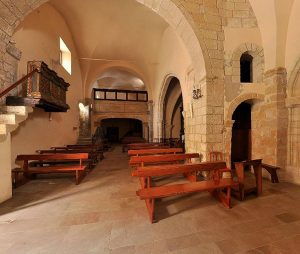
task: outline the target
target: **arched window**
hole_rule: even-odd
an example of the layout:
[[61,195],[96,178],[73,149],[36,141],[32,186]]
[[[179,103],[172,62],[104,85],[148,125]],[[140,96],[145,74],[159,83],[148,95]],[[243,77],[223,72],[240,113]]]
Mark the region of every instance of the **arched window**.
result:
[[253,57],[249,54],[246,52],[244,53],[243,53],[240,59],[240,82],[243,83],[252,83],[253,81]]

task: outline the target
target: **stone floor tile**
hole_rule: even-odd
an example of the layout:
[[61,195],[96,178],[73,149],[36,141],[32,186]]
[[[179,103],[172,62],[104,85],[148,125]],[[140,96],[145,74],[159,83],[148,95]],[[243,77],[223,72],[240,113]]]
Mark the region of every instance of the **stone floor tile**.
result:
[[[186,253],[190,254],[221,253],[284,253],[299,253],[300,231],[300,186],[283,182],[275,185],[267,181],[263,182],[263,195],[259,197],[249,196],[242,202],[232,198],[233,209],[227,209],[208,193],[199,193],[190,195],[167,198],[158,201],[155,212],[158,220],[155,224],[150,223],[145,203],[136,196],[136,191],[139,187],[138,179],[131,177],[127,155],[121,152],[121,147],[113,147],[110,151],[105,153],[105,158],[85,177],[80,185],[74,185],[74,179],[67,176],[49,179],[45,176],[27,183],[14,191],[14,197],[0,206],[0,253],[11,254],[32,254],[36,253],[63,254],[107,254],[116,253],[145,254]],[[166,178],[157,183],[162,184],[175,180]],[[177,177],[178,182],[183,180]]]

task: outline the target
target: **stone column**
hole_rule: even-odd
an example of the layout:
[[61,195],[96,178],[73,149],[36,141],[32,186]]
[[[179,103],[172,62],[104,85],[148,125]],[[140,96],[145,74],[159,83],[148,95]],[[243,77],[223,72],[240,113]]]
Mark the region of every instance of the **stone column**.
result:
[[286,93],[287,77],[286,68],[278,68],[270,70],[265,73],[264,78],[266,88],[265,93],[264,116],[263,123],[261,131],[264,135],[263,136],[264,149],[263,150],[264,155],[263,158],[264,162],[276,165],[284,169],[287,163],[287,141],[288,119],[288,111],[285,105]]
[[149,142],[149,126],[147,122],[143,122],[143,138],[147,141]]
[[231,154],[232,136],[232,128],[235,121],[233,120],[228,120],[225,122],[224,131],[224,156],[227,163],[227,166],[231,167]]
[[153,101],[148,101],[148,115],[149,131],[149,141],[152,142],[153,140],[153,131],[154,133],[153,128]]
[[1,138],[0,136],[0,160],[1,164],[0,171],[0,203],[4,202],[6,200],[11,198],[12,196],[12,191],[11,172],[11,168],[12,164],[11,159],[11,136],[12,135],[8,134],[7,135]]

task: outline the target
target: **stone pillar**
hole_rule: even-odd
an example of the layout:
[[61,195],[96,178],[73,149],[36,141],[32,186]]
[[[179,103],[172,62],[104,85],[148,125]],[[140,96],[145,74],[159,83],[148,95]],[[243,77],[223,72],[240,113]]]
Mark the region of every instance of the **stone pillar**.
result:
[[279,166],[284,169],[287,163],[287,141],[288,119],[288,111],[285,105],[286,93],[287,77],[286,68],[279,68],[274,69],[270,70],[265,73],[264,78],[266,88],[265,93],[265,102],[263,107],[264,111],[264,119],[260,119],[264,122],[263,123],[261,132],[263,132],[263,141],[264,145],[263,154],[263,158],[264,162]]
[[149,141],[149,126],[147,122],[143,122],[143,138],[147,141]]
[[286,180],[299,184],[300,184],[300,101],[299,99],[297,103],[296,103],[287,101],[288,111],[289,112],[288,117],[289,118],[288,125],[288,136],[287,159],[287,163],[285,176]]
[[231,155],[232,137],[232,129],[234,122],[234,120],[228,120],[225,122],[224,131],[224,156],[227,163],[227,166],[231,167]]
[[11,198],[12,196],[12,192],[11,171],[11,136],[12,135],[8,134],[4,137],[0,139],[0,160],[1,164],[0,171],[0,203],[4,202],[6,200]]
[[153,101],[148,101],[148,115],[149,131],[149,141],[152,142],[153,140],[153,131],[154,133],[153,128]]

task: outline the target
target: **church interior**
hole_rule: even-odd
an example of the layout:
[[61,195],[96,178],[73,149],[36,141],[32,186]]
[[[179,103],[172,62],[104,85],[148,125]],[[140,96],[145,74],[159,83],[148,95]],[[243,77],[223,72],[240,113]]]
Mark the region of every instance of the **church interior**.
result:
[[125,254],[204,253],[291,254],[300,252],[300,48],[298,41],[300,37],[300,1],[291,0],[73,0],[0,0],[0,253],[74,253]]

